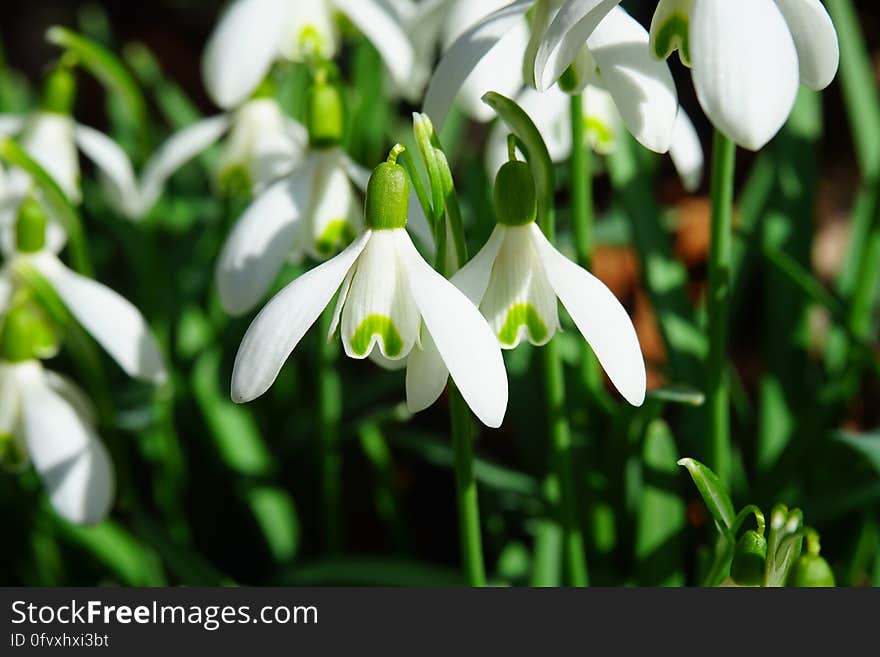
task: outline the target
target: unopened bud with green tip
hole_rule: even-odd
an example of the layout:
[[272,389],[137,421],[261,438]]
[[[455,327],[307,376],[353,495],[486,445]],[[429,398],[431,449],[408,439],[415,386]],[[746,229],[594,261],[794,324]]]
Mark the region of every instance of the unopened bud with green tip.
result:
[[526,162],[516,160],[515,151],[515,138],[511,134],[508,141],[509,161],[502,166],[496,177],[494,189],[494,203],[497,222],[505,225],[514,226],[526,225],[535,221],[537,216],[537,195],[536,186],[530,168]]
[[306,125],[308,130],[310,145],[315,148],[329,148],[337,146],[341,143],[343,137],[345,122],[345,113],[342,95],[339,88],[326,79],[326,74],[319,74],[308,93],[306,108]]
[[387,161],[376,167],[370,177],[367,187],[365,205],[365,218],[368,228],[376,230],[405,228],[407,222],[409,195],[409,182],[405,169],[397,163],[397,158],[406,148],[400,144],[396,144],[390,152]]
[[832,587],[836,586],[834,575],[827,561],[819,555],[807,554],[800,557],[795,563],[790,571],[787,583],[793,587]]
[[47,222],[46,214],[40,203],[34,198],[29,196],[20,204],[17,215],[15,232],[17,250],[22,253],[34,253],[43,249],[45,245]]
[[768,548],[767,541],[764,536],[753,530],[744,532],[737,542],[731,568],[731,578],[738,584],[744,586],[757,586],[762,584]]
[[45,78],[40,105],[43,111],[67,115],[71,113],[74,104],[76,91],[76,81],[73,71],[67,66],[61,65],[52,69]]

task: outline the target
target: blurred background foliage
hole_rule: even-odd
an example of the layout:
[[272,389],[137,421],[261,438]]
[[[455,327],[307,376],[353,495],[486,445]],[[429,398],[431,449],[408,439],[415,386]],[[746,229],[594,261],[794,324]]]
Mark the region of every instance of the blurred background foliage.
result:
[[[215,148],[179,172],[144,225],[130,224],[109,209],[88,167],[83,173],[83,215],[97,278],[136,302],[158,334],[173,371],[170,387],[157,391],[129,380],[102,354],[101,367],[106,385],[88,388],[104,412],[100,433],[111,450],[120,481],[111,518],[95,528],[73,527],[53,514],[35,474],[0,474],[0,582],[13,585],[316,584],[444,585],[461,583],[446,399],[412,419],[402,410],[403,376],[365,363],[337,357],[340,428],[337,453],[325,464],[317,447],[315,366],[319,336],[312,330],[267,395],[244,407],[229,402],[231,363],[250,318],[230,319],[221,310],[213,285],[213,263],[242,203],[219,196],[212,174]],[[845,3],[828,0],[841,36],[842,68],[833,86],[820,96],[803,91],[786,129],[759,155],[739,152],[732,340],[734,471],[732,494],[737,503],[797,505],[822,536],[823,552],[842,585],[880,585],[880,455],[877,317],[880,258],[880,110],[876,89],[880,60],[880,7],[857,1],[858,16],[848,16]],[[627,141],[596,178],[597,248],[592,268],[632,311],[649,368],[649,400],[642,409],[631,409],[606,387],[596,394],[580,367],[586,351],[575,329],[558,336],[566,363],[583,524],[593,585],[697,584],[708,569],[713,543],[712,523],[678,459],[707,453],[700,395],[704,341],[701,305],[709,231],[708,181],[696,196],[685,195],[668,162]],[[200,52],[224,3],[169,0],[148,3],[5,0],[0,28],[0,113],[33,109],[41,75],[59,52],[43,38],[49,25],[68,25],[119,53],[143,89],[147,104],[145,127],[95,80],[81,73],[75,118],[115,136],[138,165],[169,133],[215,112],[200,83]],[[476,448],[486,559],[492,583],[560,583],[560,536],[544,481],[550,455],[534,347],[506,353],[511,385],[511,403],[502,429],[479,432]],[[354,37],[340,55],[352,127],[346,146],[356,160],[372,168],[395,141],[410,139],[410,107],[386,100],[381,63],[370,43]],[[472,254],[492,229],[491,186],[482,163],[486,129],[453,115],[440,135],[456,173]],[[276,71],[283,106],[301,118],[305,73],[292,64]],[[710,128],[699,112],[688,75],[675,63],[680,98],[709,147]],[[559,244],[569,252],[567,168],[559,167]],[[321,471],[340,468],[342,489],[324,487]],[[625,2],[647,26],[654,3]],[[52,368],[76,373],[76,364],[62,354]],[[290,266],[277,287],[303,271]]]

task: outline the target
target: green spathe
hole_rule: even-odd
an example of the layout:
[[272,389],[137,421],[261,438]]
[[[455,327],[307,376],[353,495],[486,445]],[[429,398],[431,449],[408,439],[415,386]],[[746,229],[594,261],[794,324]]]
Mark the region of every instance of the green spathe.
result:
[[75,99],[76,89],[76,81],[73,73],[67,66],[58,66],[50,71],[45,78],[40,106],[43,111],[66,115],[71,113]]
[[531,341],[537,343],[543,342],[547,336],[547,327],[537,311],[530,303],[516,303],[509,309],[502,327],[498,336],[500,342],[505,345],[510,346],[516,343],[517,335],[521,326],[526,326]]
[[359,356],[367,356],[374,335],[380,337],[384,348],[384,355],[390,358],[398,356],[403,348],[403,341],[392,319],[386,316],[378,314],[371,314],[362,321],[352,337],[350,342],[352,351]]
[[24,253],[34,253],[43,249],[45,245],[45,239],[47,220],[45,212],[37,200],[32,197],[27,197],[21,204],[18,210],[16,225],[16,246],[18,251]]
[[397,156],[405,149],[398,143],[392,150],[387,161],[375,168],[368,182],[365,205],[365,216],[366,224],[370,229],[381,230],[405,228],[407,221],[409,194],[409,183],[405,169],[396,163]]
[[537,198],[536,187],[529,166],[525,162],[512,160],[505,163],[500,169],[496,178],[494,190],[494,202],[497,222],[505,225],[514,226],[526,225],[535,221],[537,216]]

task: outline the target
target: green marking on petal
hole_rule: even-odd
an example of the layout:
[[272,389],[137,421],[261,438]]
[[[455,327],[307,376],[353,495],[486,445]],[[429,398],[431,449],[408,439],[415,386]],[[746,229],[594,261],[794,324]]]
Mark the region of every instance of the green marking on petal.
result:
[[613,129],[596,117],[586,117],[584,120],[584,125],[591,142],[596,150],[602,153],[607,153],[614,142],[615,135]]
[[669,15],[657,31],[652,45],[653,55],[659,59],[665,59],[678,48],[680,58],[685,65],[689,66],[691,60],[689,46],[689,16],[679,13],[674,13]]
[[510,346],[515,345],[520,326],[526,325],[531,341],[536,343],[544,341],[547,337],[547,327],[534,307],[527,303],[516,303],[509,310],[498,336],[502,344]]
[[323,52],[324,44],[324,39],[316,27],[312,25],[306,25],[300,32],[296,41],[301,51],[307,55],[317,55]]
[[399,355],[403,348],[403,341],[391,318],[377,314],[372,314],[365,318],[361,323],[350,341],[352,350],[359,356],[366,356],[370,347],[373,336],[379,336],[384,347],[384,353],[388,358],[393,358]]
[[220,190],[223,195],[229,198],[236,199],[249,199],[253,188],[253,182],[250,173],[244,165],[240,164],[236,164],[226,168],[220,172],[218,181]]
[[27,464],[27,456],[22,447],[13,434],[5,432],[0,432],[0,467],[10,471],[17,471]]
[[315,242],[315,248],[318,253],[325,257],[329,257],[349,244],[354,240],[356,236],[353,228],[349,222],[343,219],[340,219],[329,222],[322,234],[318,236]]

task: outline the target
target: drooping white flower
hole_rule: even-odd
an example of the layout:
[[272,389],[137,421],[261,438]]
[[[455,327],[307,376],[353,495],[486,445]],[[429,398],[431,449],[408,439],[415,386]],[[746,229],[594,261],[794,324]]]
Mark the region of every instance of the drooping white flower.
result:
[[657,58],[666,58],[675,50],[679,50],[681,60],[692,68],[692,75],[698,98],[707,116],[720,131],[744,148],[758,150],[776,134],[787,119],[794,105],[799,82],[815,90],[822,90],[834,79],[839,61],[838,38],[830,17],[820,0],[660,0],[651,24],[651,48]]
[[267,304],[249,327],[237,354],[232,379],[232,399],[242,403],[260,396],[269,388],[292,350],[340,289],[329,338],[339,330],[346,354],[363,360],[376,351],[389,362],[407,359],[407,400],[411,408],[425,408],[423,387],[428,381],[412,366],[427,344],[434,345],[438,360],[447,368],[470,408],[483,423],[494,428],[501,424],[507,404],[507,379],[497,340],[477,309],[459,290],[426,263],[415,248],[406,231],[408,184],[404,170],[391,159],[372,174],[367,192],[367,230],[340,254],[291,282]]
[[[618,0],[518,0],[488,15],[464,33],[447,52],[435,70],[425,98],[424,110],[439,127],[465,81],[478,64],[491,60],[493,71],[481,76],[482,93],[494,89],[493,79],[509,74],[521,62],[524,83],[541,91],[550,89],[568,69],[572,73],[567,91],[578,92],[589,84],[608,90],[627,128],[646,147],[657,152],[666,152],[670,146],[678,107],[677,96],[669,67],[652,57],[648,48],[649,36],[642,26],[618,6]],[[510,33],[522,26],[523,16],[533,5],[536,9],[531,25],[531,37],[524,50],[501,59],[495,57],[495,50]]]
[[[525,162],[512,161],[499,172],[495,191],[497,224],[486,244],[451,280],[480,310],[487,319],[502,348],[513,349],[524,339],[539,347],[550,341],[559,328],[558,301],[563,304],[577,328],[589,344],[614,386],[629,403],[638,406],[643,403],[646,390],[646,370],[635,329],[626,311],[610,290],[597,278],[556,250],[536,224],[536,197],[533,180]],[[408,373],[418,380],[421,394],[414,405],[414,411],[433,403],[446,385],[447,372],[435,350],[429,345],[409,358]]]
[[223,246],[215,271],[216,282],[224,309],[232,315],[241,315],[253,309],[262,299],[271,286],[285,261],[301,259],[305,253],[318,260],[324,260],[346,246],[361,232],[363,225],[363,208],[353,184],[364,189],[370,174],[350,159],[339,146],[326,149],[309,149],[301,165],[289,175],[271,185],[253,201],[238,220]]
[[64,518],[74,523],[95,524],[105,517],[113,500],[115,485],[114,469],[106,449],[94,430],[94,413],[84,393],[74,384],[60,375],[44,369],[38,360],[28,360],[14,363],[0,360],[0,435],[5,440],[15,441],[19,450],[27,455],[42,479],[54,509]]
[[233,108],[248,98],[264,78],[275,60],[284,59],[299,61],[311,56],[330,60],[338,50],[339,36],[334,14],[341,11],[376,47],[396,84],[402,88],[406,87],[414,66],[414,55],[412,45],[395,18],[394,12],[384,0],[235,0],[221,18],[205,49],[202,64],[203,78],[209,94],[220,107]]
[[[555,162],[565,162],[571,154],[572,144],[569,97],[557,87],[553,87],[542,93],[527,87],[515,100],[533,120],[548,148],[551,158]],[[617,149],[623,127],[622,120],[612,97],[603,89],[589,85],[583,91],[583,119],[587,146],[600,155],[609,155]],[[669,152],[684,187],[689,192],[695,191],[701,183],[704,165],[704,157],[700,140],[692,123],[683,109],[679,108]],[[492,180],[508,158],[507,133],[504,124],[499,122],[492,128],[486,150],[486,166]]]
[[[164,383],[168,378],[161,352],[144,318],[134,305],[116,292],[96,281],[72,271],[61,262],[54,249],[60,248],[60,244],[50,244],[45,238],[25,248],[13,241],[13,250],[9,249],[7,237],[2,244],[5,262],[0,272],[0,315],[7,310],[21,285],[21,267],[33,267],[49,282],[70,313],[81,325],[107,352],[129,376],[156,384]],[[36,204],[36,200],[28,199],[25,204]],[[23,204],[22,210],[28,210]]]

